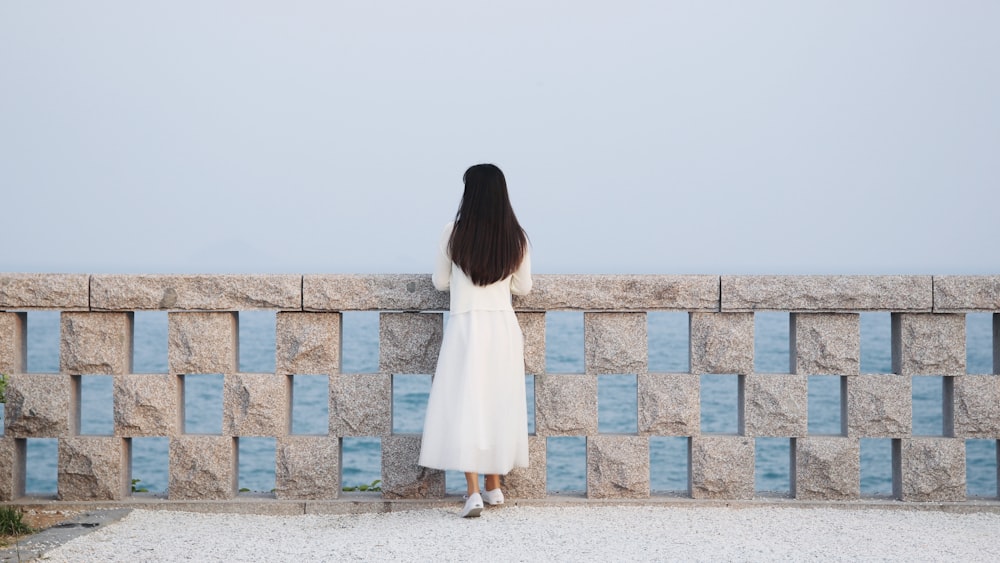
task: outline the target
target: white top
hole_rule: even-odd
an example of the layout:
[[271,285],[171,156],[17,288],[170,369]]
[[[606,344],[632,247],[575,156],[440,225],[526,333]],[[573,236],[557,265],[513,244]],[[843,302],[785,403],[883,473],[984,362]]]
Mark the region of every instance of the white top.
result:
[[432,279],[435,288],[441,291],[450,290],[450,313],[454,314],[476,310],[512,310],[510,294],[523,295],[528,293],[532,288],[530,248],[526,248],[524,257],[518,268],[511,276],[487,286],[476,286],[458,265],[453,263],[448,252],[448,244],[454,223],[449,223],[444,230],[440,241],[438,257]]

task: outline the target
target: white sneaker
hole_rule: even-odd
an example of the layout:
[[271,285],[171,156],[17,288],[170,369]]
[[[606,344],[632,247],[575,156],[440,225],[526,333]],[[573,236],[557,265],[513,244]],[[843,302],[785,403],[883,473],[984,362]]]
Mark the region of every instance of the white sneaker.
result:
[[498,488],[493,490],[483,492],[481,496],[485,504],[492,505],[499,505],[504,504],[505,499],[501,489]]
[[463,518],[475,517],[479,517],[483,509],[483,501],[481,496],[478,492],[473,494],[469,495],[460,516]]

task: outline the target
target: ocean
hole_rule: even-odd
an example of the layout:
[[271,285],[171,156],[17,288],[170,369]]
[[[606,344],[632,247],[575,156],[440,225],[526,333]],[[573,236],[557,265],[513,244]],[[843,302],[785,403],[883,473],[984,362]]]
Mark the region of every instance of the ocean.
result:
[[[681,374],[688,369],[688,314],[656,312],[648,314],[649,371]],[[583,313],[549,312],[546,319],[547,367],[548,373],[584,373]],[[599,375],[599,431],[603,433],[636,433],[636,375]],[[247,373],[267,373],[275,371],[275,313],[266,311],[240,312],[240,371]],[[221,434],[222,422],[222,375],[188,376],[185,385],[185,430],[190,433]],[[586,490],[585,438],[550,437],[547,446],[548,492],[572,495]],[[343,368],[344,373],[374,373],[378,371],[378,314],[371,312],[344,313]],[[687,437],[654,437],[650,439],[651,489],[655,493],[684,493],[687,489]],[[785,313],[758,313],[755,317],[755,371],[759,373],[788,373],[789,358],[789,315]],[[737,431],[737,376],[705,375],[701,376],[703,432],[732,433]],[[292,432],[296,434],[326,434],[328,412],[325,376],[293,376]],[[167,369],[167,315],[163,312],[135,313],[134,373],[165,373]],[[790,495],[790,440],[786,438],[756,438],[755,483],[759,494]],[[239,488],[246,493],[271,492],[274,488],[274,438],[240,438],[239,443]],[[59,312],[28,312],[28,372],[57,373],[59,368]],[[135,489],[162,494],[167,490],[168,438],[133,438],[132,476]],[[81,377],[81,434],[109,435],[113,432],[112,377],[95,375]],[[405,375],[394,377],[393,431],[420,433],[431,375]],[[840,434],[840,389],[838,377],[814,376],[809,377],[809,434]],[[861,373],[891,373],[890,315],[886,313],[861,313]],[[864,496],[890,496],[892,491],[891,439],[861,439],[861,489]],[[913,377],[913,431],[915,435],[941,435],[943,423],[942,377]],[[381,449],[378,438],[344,438],[343,486],[367,485],[380,478]],[[26,489],[29,495],[55,496],[57,488],[57,439],[28,439]],[[996,440],[966,440],[968,496],[993,497],[997,495]],[[967,372],[989,374],[992,369],[992,320],[990,314],[968,314],[967,319]],[[448,471],[445,484],[449,493],[464,493],[464,476]],[[529,431],[534,431],[533,376],[527,376]]]

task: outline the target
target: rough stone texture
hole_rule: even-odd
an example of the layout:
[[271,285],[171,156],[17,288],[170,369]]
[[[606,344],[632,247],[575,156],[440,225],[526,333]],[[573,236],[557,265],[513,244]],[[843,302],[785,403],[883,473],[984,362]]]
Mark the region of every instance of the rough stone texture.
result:
[[914,438],[893,441],[894,457],[894,495],[901,500],[922,502],[961,501],[966,500],[966,465],[964,440],[951,438]]
[[744,377],[744,434],[748,436],[775,437],[796,437],[808,435],[808,376],[802,375],[768,374],[752,374]]
[[956,437],[971,438],[991,438],[1000,439],[1000,376],[992,375],[967,375],[954,378],[953,397],[954,433]]
[[282,436],[288,434],[291,426],[291,402],[290,398],[291,382],[288,376],[269,374],[226,374],[224,378],[223,403],[223,422],[222,431],[224,435],[249,437],[253,436]]
[[535,405],[536,409],[535,428],[536,434],[540,436],[573,436],[596,435],[598,431],[598,417],[597,398],[598,394],[597,375],[556,374],[541,374],[535,376]]
[[5,408],[5,435],[18,438],[48,438],[65,436],[71,433],[73,418],[71,408],[71,376],[58,374],[13,374],[8,376],[8,384],[6,390],[7,401]]
[[691,313],[689,318],[690,350],[690,372],[694,374],[746,374],[753,372],[754,356],[754,321],[752,313]]
[[395,499],[408,498],[412,499],[441,498],[445,496],[445,472],[420,466],[417,462],[419,458],[421,435],[394,435],[382,437],[382,490],[384,498]]
[[792,373],[806,375],[858,375],[860,371],[860,315],[855,313],[824,314],[792,313],[790,317],[790,369]]
[[342,316],[338,313],[319,313],[281,312],[276,314],[276,372],[287,375],[298,374],[324,374],[339,373],[341,369],[342,329]]
[[1,436],[0,441],[0,502],[11,501],[25,494],[25,473],[26,441],[5,436]]
[[585,371],[589,374],[638,374],[648,371],[648,348],[646,312],[638,313],[584,313],[585,353]]
[[220,374],[238,372],[238,314],[234,312],[186,312],[184,313],[168,313],[168,362],[170,374]]
[[95,310],[131,311],[140,310],[210,311],[228,311],[261,309],[300,310],[302,306],[302,277],[298,275],[279,275],[211,274],[207,275],[94,275],[91,280],[90,305]]
[[237,447],[235,438],[224,436],[182,435],[170,438],[168,496],[169,500],[225,500],[235,498],[237,491]]
[[1000,374],[1000,313],[993,315],[993,374]]
[[520,312],[516,313],[524,338],[524,348],[525,370],[526,374],[540,374],[545,373],[546,369],[545,347],[546,343],[545,331],[546,327],[545,320],[545,313]]
[[392,433],[392,383],[390,374],[340,374],[330,377],[330,399],[329,408],[330,416],[329,433],[334,436],[386,436]]
[[305,436],[285,436],[276,439],[275,494],[278,500],[318,500],[338,498],[340,489],[340,442],[339,438]]
[[84,311],[89,309],[89,293],[90,275],[86,274],[0,274],[0,310],[45,310]]
[[527,295],[514,297],[514,308],[528,310],[642,311],[655,310],[690,311],[717,311],[719,307],[719,277],[707,275],[535,275],[533,279],[533,290]]
[[433,286],[430,274],[393,274],[353,275],[303,275],[303,306],[306,311],[330,311],[391,310],[401,311],[448,310],[450,297],[448,292],[437,291]]
[[802,500],[852,500],[860,498],[860,442],[858,438],[838,437],[805,437],[793,439],[793,443],[795,463],[792,469],[792,487],[795,498]]
[[158,436],[173,436],[178,434],[181,428],[180,415],[180,387],[178,377],[174,375],[158,374],[138,375],[115,375],[113,385],[114,409],[114,432],[116,436],[131,437]]
[[934,276],[934,312],[945,312],[1000,311],[1000,274],[990,276]]
[[892,316],[892,365],[894,373],[905,375],[961,375],[966,373],[966,322],[964,314],[894,314]]
[[691,436],[698,435],[700,431],[700,377],[687,374],[666,374],[650,373],[637,375],[638,407],[638,432],[642,435],[673,436]]
[[0,374],[22,373],[26,371],[27,350],[26,346],[27,342],[27,313],[10,313],[0,312]]
[[612,435],[591,436],[587,440],[587,498],[648,498],[650,493],[650,467],[649,438],[644,436]]
[[725,312],[734,311],[763,311],[767,310],[799,312],[915,311],[931,311],[933,304],[932,276],[766,276],[721,276],[721,310]]
[[510,499],[533,498],[545,498],[547,494],[546,465],[547,438],[539,436],[529,436],[528,440],[529,450],[529,467],[517,468],[510,471],[507,475],[501,476],[501,486],[506,497]]
[[698,436],[690,438],[690,494],[693,499],[753,499],[755,487],[755,453],[754,442],[752,438],[737,436]]
[[132,372],[132,358],[134,313],[63,312],[61,316],[60,367],[61,373],[76,374],[123,374]]
[[104,500],[120,500],[127,495],[126,478],[128,474],[127,457],[123,439],[116,437],[74,437],[59,439],[58,456],[58,499],[65,501]]
[[862,375],[847,377],[847,389],[848,435],[852,437],[898,438],[910,436],[912,427],[912,385],[910,377],[894,375]]
[[439,313],[381,313],[379,329],[379,370],[383,373],[406,374],[434,374],[443,335],[443,315]]

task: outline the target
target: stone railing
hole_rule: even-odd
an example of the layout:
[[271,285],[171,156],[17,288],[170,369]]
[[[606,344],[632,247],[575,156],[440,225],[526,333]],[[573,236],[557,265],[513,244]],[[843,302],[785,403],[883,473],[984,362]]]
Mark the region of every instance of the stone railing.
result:
[[[535,375],[535,432],[530,438],[531,465],[505,477],[506,492],[513,498],[546,497],[546,437],[586,436],[587,498],[645,498],[650,496],[650,436],[688,437],[689,496],[698,499],[746,499],[754,496],[755,437],[783,437],[791,439],[791,494],[796,499],[860,499],[860,438],[892,438],[894,497],[904,501],[966,501],[965,438],[1000,439],[1000,376],[966,374],[965,312],[993,312],[993,374],[1000,365],[1000,276],[734,276],[538,275],[533,293],[514,301],[526,340],[526,372]],[[233,499],[237,492],[236,446],[239,436],[275,438],[275,499],[337,499],[341,488],[339,464],[343,437],[380,437],[384,499],[444,497],[444,474],[417,466],[420,437],[391,432],[392,375],[433,373],[449,297],[434,290],[427,275],[70,275],[0,274],[0,372],[9,374],[4,437],[0,441],[0,500],[16,500],[24,496],[25,441],[32,438],[58,438],[58,499],[64,501],[129,500],[131,438],[157,436],[169,438],[169,482],[166,502]],[[690,365],[687,373],[649,373],[646,314],[655,311],[688,312]],[[585,374],[545,374],[546,311],[584,310]],[[183,433],[183,379],[186,374],[225,374],[222,436]],[[329,374],[329,433],[323,437],[290,433],[290,379],[295,374]],[[597,376],[602,374],[634,374],[637,379],[638,432],[606,435],[598,431]],[[734,435],[702,434],[699,419],[700,374],[739,375],[739,432]],[[276,373],[239,373],[238,311],[276,310]],[[341,373],[342,311],[379,311],[379,374]],[[791,312],[789,374],[754,374],[754,311]],[[168,310],[168,374],[132,374],[133,312]],[[61,310],[60,374],[26,373],[26,311]],[[807,377],[821,374],[841,376],[842,433],[835,436],[809,436],[807,421]],[[80,375],[113,374],[114,436],[80,435]],[[859,312],[891,312],[893,374],[860,374]],[[914,436],[911,421],[911,375],[944,376],[944,423],[941,437]]]

